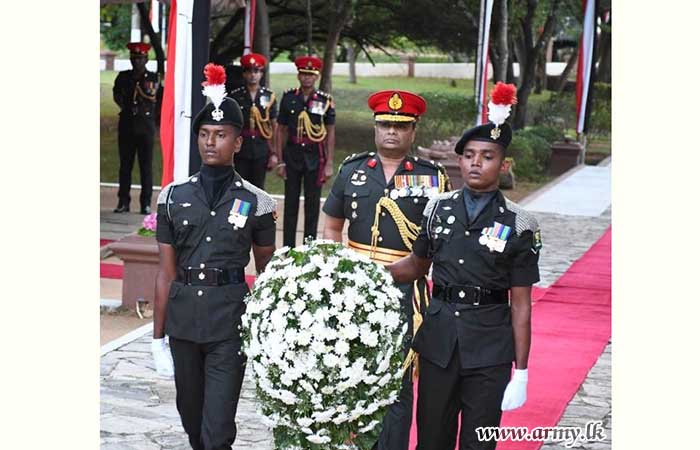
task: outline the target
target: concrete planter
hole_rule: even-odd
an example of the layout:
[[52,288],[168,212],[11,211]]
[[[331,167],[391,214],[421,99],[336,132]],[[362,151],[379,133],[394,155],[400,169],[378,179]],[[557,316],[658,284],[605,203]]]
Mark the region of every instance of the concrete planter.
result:
[[155,237],[147,237],[136,234],[130,234],[116,242],[109,244],[109,248],[124,262],[124,270],[122,290],[122,306],[134,310],[138,301],[144,301],[154,306],[155,288],[155,280],[158,269],[159,253]]
[[579,143],[569,139],[567,139],[563,142],[554,142],[551,146],[551,152],[549,168],[549,174],[552,176],[558,176],[566,172],[576,166],[583,163],[583,146]]

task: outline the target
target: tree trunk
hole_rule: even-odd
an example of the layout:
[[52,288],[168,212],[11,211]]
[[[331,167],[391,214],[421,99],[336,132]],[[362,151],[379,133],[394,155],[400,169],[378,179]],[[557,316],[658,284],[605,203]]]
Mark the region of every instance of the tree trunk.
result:
[[313,50],[313,20],[311,4],[311,0],[307,0],[307,54],[312,56]]
[[578,59],[578,46],[574,48],[574,49],[563,71],[558,80],[555,90],[558,93],[562,93],[567,83],[569,75],[575,66]]
[[597,48],[599,56],[597,69],[595,77],[595,80],[600,82],[611,83],[611,34],[610,32],[611,20],[602,28]]
[[352,11],[352,0],[335,0],[329,2],[330,16],[328,23],[328,32],[324,48],[323,63],[323,67],[321,77],[320,90],[330,93],[332,90],[332,73],[335,60],[335,51],[339,41],[341,31],[350,19]]
[[165,55],[161,44],[160,33],[155,33],[148,18],[148,11],[145,3],[137,3],[136,5],[138,9],[141,20],[141,28],[149,37],[150,43],[156,55],[157,67],[157,71],[162,81],[164,78],[164,72],[165,68],[164,64],[165,60]]
[[271,59],[270,56],[270,32],[268,10],[266,0],[257,0],[256,5],[256,12],[254,33],[253,52],[261,54],[268,60],[268,70],[265,71],[261,80],[261,84],[265,86],[269,86],[269,63]]
[[539,0],[527,0],[527,12],[520,21],[520,35],[515,47],[520,66],[519,83],[517,94],[517,104],[515,108],[515,115],[513,121],[513,129],[525,128],[527,116],[527,104],[530,94],[535,83],[537,60],[543,56],[545,45],[553,32],[556,13],[561,0],[552,0],[542,32],[535,41],[533,34],[534,20]]
[[354,44],[350,43],[348,46],[347,57],[348,57],[349,75],[349,83],[353,84],[357,84],[356,69],[356,62],[357,52],[355,48]]
[[507,79],[509,57],[508,44],[508,0],[496,0],[494,9],[496,10],[495,19],[496,28],[495,39],[495,45],[491,47],[491,57],[493,68],[493,82],[504,81]]

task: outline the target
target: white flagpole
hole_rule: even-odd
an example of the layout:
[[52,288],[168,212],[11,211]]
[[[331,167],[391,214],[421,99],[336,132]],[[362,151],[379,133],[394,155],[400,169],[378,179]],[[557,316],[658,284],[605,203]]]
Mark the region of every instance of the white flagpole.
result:
[[243,54],[245,55],[252,52],[251,48],[252,46],[252,42],[250,42],[250,37],[251,15],[251,1],[246,1],[245,13],[244,28],[244,47]]

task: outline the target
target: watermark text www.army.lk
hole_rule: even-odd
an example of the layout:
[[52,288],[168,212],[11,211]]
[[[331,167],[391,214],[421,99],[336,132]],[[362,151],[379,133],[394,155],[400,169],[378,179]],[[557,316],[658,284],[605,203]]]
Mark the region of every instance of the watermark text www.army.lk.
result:
[[578,442],[602,441],[606,438],[602,421],[588,421],[584,427],[563,426],[549,427],[537,427],[530,429],[526,427],[479,427],[475,429],[479,441],[527,441],[560,442],[568,448],[570,448]]

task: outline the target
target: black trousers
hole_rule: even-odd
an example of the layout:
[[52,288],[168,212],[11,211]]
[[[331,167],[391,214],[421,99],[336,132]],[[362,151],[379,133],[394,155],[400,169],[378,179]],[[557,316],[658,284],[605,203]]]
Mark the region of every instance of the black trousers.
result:
[[135,158],[138,154],[141,187],[140,202],[141,207],[150,206],[152,197],[153,179],[152,167],[155,126],[154,120],[136,117],[128,119],[120,118],[118,128],[118,144],[120,161],[119,174],[119,185],[118,196],[120,205],[129,206],[130,202],[131,176]]
[[501,404],[504,392],[510,378],[512,363],[480,368],[461,369],[456,345],[452,358],[446,370],[420,357],[420,374],[418,384],[417,421],[418,441],[417,450],[454,450],[457,431],[458,414],[461,410],[461,424],[459,444],[459,450],[492,450],[496,448],[497,441],[479,442],[474,430],[478,427],[499,427],[501,416]]
[[267,169],[267,164],[268,158],[266,157],[253,159],[245,158],[239,158],[237,154],[234,159],[235,170],[246,180],[257,187],[264,190],[264,185]]
[[293,247],[296,245],[296,233],[298,217],[301,187],[303,182],[303,191],[305,199],[304,206],[304,238],[310,236],[315,239],[317,235],[318,224],[320,209],[320,200],[322,187],[317,185],[317,177],[319,168],[312,170],[298,170],[289,164],[286,164],[286,171],[284,207],[283,232],[283,245]]
[[236,433],[235,417],[245,369],[245,357],[240,354],[240,341],[238,337],[221,341],[200,344],[170,337],[170,346],[174,364],[176,391],[176,405],[193,450],[229,450],[235,441]]
[[[408,368],[403,378],[397,401],[387,408],[387,412],[382,422],[382,426],[377,444],[378,450],[408,450],[409,440],[413,414],[413,392],[412,367]],[[403,353],[405,357],[409,352],[414,331],[412,318],[413,310],[414,283],[396,285],[403,293],[401,304],[402,313],[408,320],[408,329],[404,341]],[[427,300],[421,295],[425,292],[425,277],[417,280],[419,293],[421,297],[420,304],[425,305]]]

